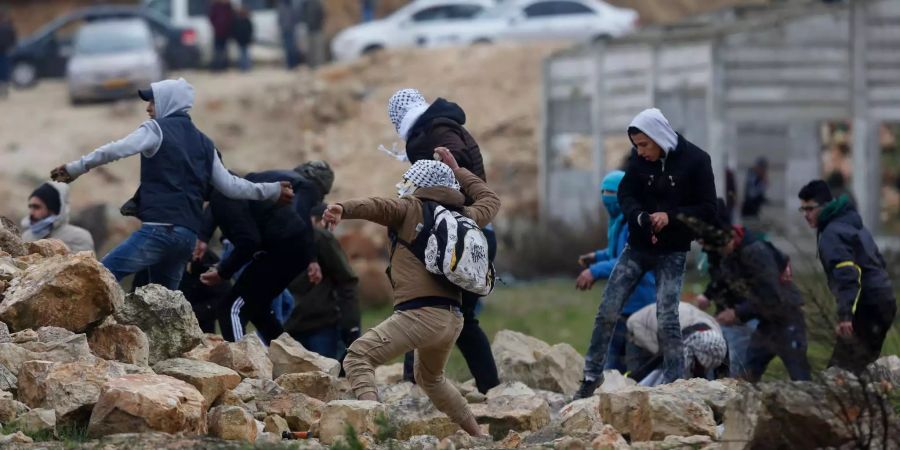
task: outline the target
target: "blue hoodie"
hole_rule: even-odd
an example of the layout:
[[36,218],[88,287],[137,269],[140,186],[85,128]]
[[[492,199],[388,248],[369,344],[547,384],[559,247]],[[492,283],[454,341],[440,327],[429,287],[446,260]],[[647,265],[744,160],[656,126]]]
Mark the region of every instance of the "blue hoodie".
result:
[[[595,279],[608,279],[620,256],[628,240],[628,228],[624,222],[624,217],[619,206],[617,195],[602,195],[602,201],[610,216],[608,232],[608,240],[609,244],[607,248],[595,252],[595,263],[591,265],[589,269]],[[646,306],[655,302],[656,293],[655,278],[651,271],[644,275],[627,301],[621,314],[629,315]],[[617,192],[620,183],[625,173],[621,171],[613,171],[605,176],[601,185],[601,189]]]

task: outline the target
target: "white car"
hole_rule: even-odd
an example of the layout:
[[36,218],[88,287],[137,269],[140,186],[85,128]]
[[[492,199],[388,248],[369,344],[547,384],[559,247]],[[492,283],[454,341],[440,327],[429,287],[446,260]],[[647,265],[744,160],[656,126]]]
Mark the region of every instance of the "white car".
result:
[[[213,33],[208,16],[209,7],[213,0],[143,0],[144,5],[169,19],[173,25],[190,28],[196,32],[198,46],[201,52],[201,57],[204,62],[208,62],[212,59]],[[254,45],[251,49],[251,57],[259,60],[257,53],[261,52],[260,46],[276,47],[280,49],[281,41],[277,24],[277,13],[273,6],[276,2],[265,0],[231,0],[235,8],[242,6],[248,9],[254,26]],[[232,54],[237,50],[232,48]]]
[[636,29],[639,23],[639,14],[634,10],[612,6],[599,0],[506,0],[473,20],[453,27],[441,26],[430,29],[424,46],[461,45],[502,41],[547,40],[563,40],[586,41],[620,36]]
[[437,26],[452,28],[470,20],[474,17],[495,6],[495,0],[419,0],[412,2],[385,18],[347,28],[338,34],[332,42],[332,54],[336,60],[346,60],[356,58],[364,54],[383,49],[422,46],[427,45],[431,34],[429,30]]

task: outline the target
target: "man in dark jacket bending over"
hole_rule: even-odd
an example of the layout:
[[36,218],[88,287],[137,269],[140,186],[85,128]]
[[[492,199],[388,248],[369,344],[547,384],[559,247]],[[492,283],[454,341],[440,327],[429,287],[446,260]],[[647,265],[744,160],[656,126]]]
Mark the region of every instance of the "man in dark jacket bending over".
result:
[[[710,157],[707,153],[676,133],[659,109],[646,109],[636,116],[626,131],[634,146],[618,194],[619,202],[629,228],[629,241],[607,283],[599,313],[602,317],[599,344],[604,348],[608,346],[625,301],[645,273],[652,270],[656,274],[658,335],[663,357],[664,382],[668,383],[683,377],[685,369],[681,331],[678,315],[678,308],[687,252],[695,235],[680,219],[693,218],[709,222],[714,219],[716,211],[716,193]],[[584,379],[576,397],[587,398],[603,381],[603,372],[607,351],[587,356]]]
[[885,262],[877,247],[871,234],[863,225],[860,217],[845,194],[834,200],[826,183],[822,180],[813,180],[800,190],[801,211],[810,227],[817,229],[819,258],[827,277],[829,286],[837,301],[838,323],[836,327],[837,340],[829,365],[859,373],[878,358],[887,333],[892,325],[896,312],[896,302]]

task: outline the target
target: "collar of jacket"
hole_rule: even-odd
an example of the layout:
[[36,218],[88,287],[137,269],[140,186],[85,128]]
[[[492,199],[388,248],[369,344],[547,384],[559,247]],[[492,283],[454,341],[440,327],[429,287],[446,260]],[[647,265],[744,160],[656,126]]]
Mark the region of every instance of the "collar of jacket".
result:
[[420,188],[416,190],[413,196],[422,200],[426,200],[433,201],[445,206],[461,208],[465,203],[465,197],[460,191],[447,187],[429,187],[427,188]]
[[827,203],[824,207],[820,214],[819,219],[818,228],[820,233],[831,222],[849,208],[849,197],[845,194]]

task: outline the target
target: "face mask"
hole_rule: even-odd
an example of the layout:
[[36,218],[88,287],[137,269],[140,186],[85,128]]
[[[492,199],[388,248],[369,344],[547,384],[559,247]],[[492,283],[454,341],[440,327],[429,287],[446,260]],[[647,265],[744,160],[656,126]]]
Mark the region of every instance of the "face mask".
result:
[[603,195],[602,200],[605,207],[609,213],[611,217],[615,217],[621,214],[621,212],[617,196],[613,195]]
[[397,191],[398,197],[402,197],[411,195],[417,190],[417,186],[409,180],[405,179],[404,180],[396,184]]
[[53,224],[57,217],[56,215],[52,215],[30,225],[30,229],[33,235],[38,239],[42,239],[48,236],[52,230]]

